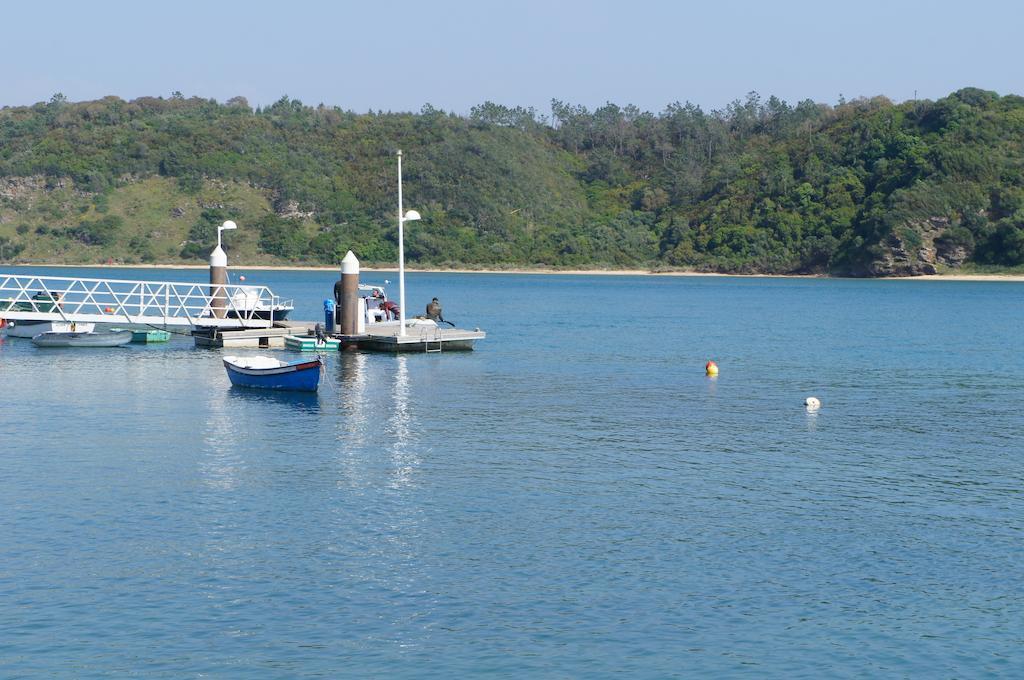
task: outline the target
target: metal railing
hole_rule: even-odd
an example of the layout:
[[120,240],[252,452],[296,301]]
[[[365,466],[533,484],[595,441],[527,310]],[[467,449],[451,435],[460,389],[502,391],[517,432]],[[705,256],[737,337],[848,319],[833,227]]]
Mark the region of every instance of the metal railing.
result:
[[271,327],[281,306],[291,306],[291,301],[283,302],[266,286],[217,285],[206,283],[167,282],[15,275],[0,273],[0,319],[23,320],[146,324],[166,326],[241,328]]

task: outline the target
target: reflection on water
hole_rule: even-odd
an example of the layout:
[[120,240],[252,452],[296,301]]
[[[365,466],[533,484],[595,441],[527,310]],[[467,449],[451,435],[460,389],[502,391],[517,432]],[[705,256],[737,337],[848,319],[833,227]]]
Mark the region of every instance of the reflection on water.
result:
[[363,447],[368,435],[371,405],[367,404],[367,385],[369,380],[367,363],[368,357],[364,352],[344,351],[339,354],[338,376],[336,395],[342,410],[337,422],[338,440],[348,443],[348,449]]
[[205,411],[207,415],[206,423],[203,433],[204,455],[199,461],[201,477],[205,485],[218,490],[228,491],[236,487],[238,472],[244,464],[243,454],[244,448],[237,446],[237,423],[232,417],[232,400],[228,391],[211,376],[208,387],[205,391]]
[[391,486],[396,487],[405,486],[411,483],[413,474],[420,461],[416,451],[409,400],[409,356],[399,354],[396,358],[396,365],[393,375],[393,406],[387,434],[390,440],[390,449],[393,468]]
[[234,408],[246,404],[253,407],[275,409],[275,411],[267,415],[281,416],[283,412],[279,408],[286,408],[298,412],[317,413],[320,408],[319,395],[315,392],[276,390],[270,390],[231,385],[223,392],[230,400],[234,400]]
[[388,454],[390,483],[396,486],[410,484],[412,472],[419,464],[419,457],[415,450],[414,410],[411,404],[409,356],[376,355],[358,352],[343,352],[338,356],[336,398],[338,407],[329,411],[336,420],[332,427],[337,439],[340,465],[345,469],[345,478],[352,483],[364,477],[368,467],[372,467],[376,462],[366,457],[375,453]]
[[333,397],[337,404],[337,409],[328,410],[334,420],[331,427],[334,434],[333,448],[337,452],[335,458],[339,476],[338,486],[362,487],[366,478],[365,461],[361,460],[360,452],[364,450],[368,439],[374,436],[372,427],[374,408],[367,390],[371,385],[367,355],[361,352],[343,351],[337,356],[338,362],[336,369],[327,373],[331,378]]
[[[315,432],[306,429],[320,412],[319,395],[315,392],[273,390],[231,385],[223,370],[204,372],[206,379],[202,391],[206,424],[202,434],[205,456],[200,463],[207,484],[226,490],[233,488],[238,474],[244,471],[246,463],[243,454],[246,450],[245,442],[257,448],[266,442],[276,441],[284,432],[295,431],[297,443],[314,436]],[[219,355],[208,362],[219,364]]]

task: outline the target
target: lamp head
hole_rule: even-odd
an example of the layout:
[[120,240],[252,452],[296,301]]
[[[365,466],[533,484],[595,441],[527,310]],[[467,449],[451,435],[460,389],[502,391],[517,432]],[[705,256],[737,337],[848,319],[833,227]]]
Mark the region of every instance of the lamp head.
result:
[[421,218],[420,214],[415,210],[410,210],[405,213],[403,220],[403,222],[420,220]]
[[221,225],[220,229],[225,230],[233,230],[238,228],[235,222],[231,220],[227,220]]

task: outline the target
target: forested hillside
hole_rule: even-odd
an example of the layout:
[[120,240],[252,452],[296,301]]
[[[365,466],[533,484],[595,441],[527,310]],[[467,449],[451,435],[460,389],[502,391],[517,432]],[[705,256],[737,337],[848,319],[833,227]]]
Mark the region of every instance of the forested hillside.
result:
[[554,100],[549,115],[485,102],[465,118],[426,107],[419,113],[356,113],[284,99],[254,111],[242,97],[222,102],[180,96],[71,103],[56,94],[48,103],[0,109],[0,262],[202,262],[215,240],[215,226],[229,217],[241,226],[226,238],[232,262],[252,264],[336,264],[349,248],[367,263],[395,262],[396,148],[404,151],[406,207],[419,209],[424,219],[409,226],[406,257],[412,265],[459,266],[634,267],[728,272],[819,273],[862,276],[927,273],[962,267],[1012,267],[1024,265],[1024,98],[966,88],[938,101],[892,103],[882,97],[830,106],[807,101],[794,105],[752,94],[720,111],[706,112],[691,104],[673,104],[656,114],[610,104],[593,111]]

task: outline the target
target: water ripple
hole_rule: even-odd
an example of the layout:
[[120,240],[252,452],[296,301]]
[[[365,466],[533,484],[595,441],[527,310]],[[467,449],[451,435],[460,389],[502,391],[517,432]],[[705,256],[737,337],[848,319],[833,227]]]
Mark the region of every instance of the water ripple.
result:
[[[798,280],[410,275],[410,287],[444,298],[454,317],[488,329],[490,338],[471,354],[388,356],[345,353],[329,357],[320,394],[299,396],[231,389],[216,352],[196,350],[186,341],[119,352],[47,353],[19,340],[0,340],[2,451],[0,458],[0,674],[6,677],[216,677],[459,676],[628,677],[1014,676],[1022,663],[1024,564],[1023,362],[1018,349],[1024,318],[1017,287]],[[282,295],[301,299],[332,283],[323,273],[273,272],[265,277]],[[639,325],[629,311],[640,289],[659,319]],[[572,315],[537,316],[550,300],[572,300]],[[709,357],[723,369],[715,381],[702,375]],[[824,406],[808,414],[802,400],[813,393]]]

